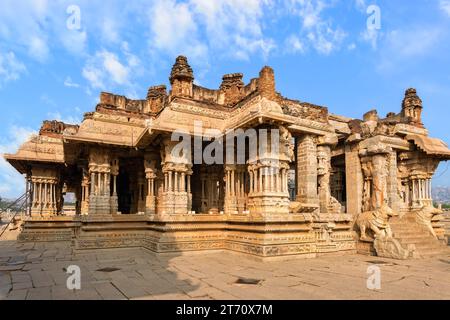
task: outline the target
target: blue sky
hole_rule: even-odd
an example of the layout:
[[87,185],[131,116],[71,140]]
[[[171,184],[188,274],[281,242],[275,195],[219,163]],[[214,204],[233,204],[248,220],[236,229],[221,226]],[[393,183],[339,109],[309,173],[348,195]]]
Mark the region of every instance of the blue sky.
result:
[[[202,86],[217,88],[224,73],[244,72],[246,81],[256,76],[263,65],[270,65],[275,69],[277,88],[284,96],[327,106],[331,112],[359,118],[368,110],[376,108],[383,117],[389,111],[399,112],[405,88],[416,87],[424,103],[424,121],[431,135],[450,143],[450,0],[388,0],[384,1],[352,0],[315,1],[311,0],[189,0],[119,1],[1,0],[0,13],[0,102],[2,125],[0,129],[0,153],[13,152],[31,134],[39,129],[41,121],[48,118],[78,123],[83,113],[94,109],[100,91],[107,91],[135,98],[145,98],[148,86],[168,83],[170,69],[177,55],[186,54],[195,73],[196,82]],[[23,189],[23,179],[5,162],[0,159],[0,196],[9,197],[17,196]],[[366,11],[371,4],[379,7],[381,15],[381,29],[372,30],[367,29],[367,21],[372,15]],[[444,162],[438,170],[434,184],[450,186],[450,170]]]

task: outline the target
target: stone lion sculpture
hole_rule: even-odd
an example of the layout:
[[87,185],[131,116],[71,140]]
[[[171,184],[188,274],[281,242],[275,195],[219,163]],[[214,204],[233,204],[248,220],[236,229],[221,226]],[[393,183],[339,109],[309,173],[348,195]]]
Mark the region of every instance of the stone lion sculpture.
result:
[[442,214],[442,210],[440,210],[436,208],[431,205],[424,205],[420,210],[416,212],[416,221],[420,224],[426,227],[427,230],[436,238],[437,238],[437,236],[434,229],[432,225],[432,221],[434,216]]
[[368,236],[368,231],[371,230],[376,238],[381,236],[392,237],[392,231],[389,225],[388,221],[390,217],[398,215],[388,206],[384,204],[382,207],[373,211],[369,211],[361,213],[357,218],[356,223],[360,231],[360,241],[369,241],[374,240]]

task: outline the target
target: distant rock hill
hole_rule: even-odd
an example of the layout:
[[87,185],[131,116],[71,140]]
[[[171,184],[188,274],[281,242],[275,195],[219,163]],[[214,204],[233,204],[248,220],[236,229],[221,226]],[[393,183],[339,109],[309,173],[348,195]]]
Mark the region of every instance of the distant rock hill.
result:
[[432,193],[434,201],[444,203],[450,204],[450,187],[447,187],[437,186],[433,188]]

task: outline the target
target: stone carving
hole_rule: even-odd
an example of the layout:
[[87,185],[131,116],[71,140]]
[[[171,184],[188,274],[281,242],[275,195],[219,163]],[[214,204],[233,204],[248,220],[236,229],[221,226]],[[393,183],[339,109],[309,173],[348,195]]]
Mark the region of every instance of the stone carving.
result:
[[289,161],[294,161],[294,145],[292,135],[284,126],[280,126],[279,128],[280,132],[280,155],[282,155],[284,159],[288,160]]
[[399,242],[395,239],[391,237],[377,237],[374,241],[374,247],[378,256],[388,258],[403,260],[414,256],[415,245],[408,245],[407,249],[403,248]]
[[[388,206],[384,204],[381,208],[376,210],[362,213],[357,217],[356,224],[360,231],[360,241],[373,242],[373,245],[378,256],[397,259],[406,259],[414,255],[415,247],[414,245],[409,245],[406,249],[402,247],[399,241],[393,237],[392,229],[389,224],[389,219],[394,216],[399,216]],[[370,230],[371,236],[367,235]]]
[[238,73],[223,75],[223,80],[220,89],[224,95],[224,104],[230,106],[235,104],[242,99],[243,95],[243,90],[244,84],[242,80],[244,74]]
[[436,239],[437,237],[436,233],[432,225],[432,221],[435,216],[440,216],[443,212],[443,211],[436,208],[431,205],[426,205],[416,212],[416,221],[420,224],[424,226]]
[[69,134],[75,134],[78,130],[79,126],[66,124],[64,122],[53,120],[55,121],[44,121],[41,127],[39,134],[41,135],[45,135],[52,134],[59,135],[63,134],[63,133],[66,129]]
[[[364,212],[360,214],[357,218],[356,223],[360,231],[360,241],[373,241],[377,237],[392,237],[392,231],[389,225],[389,218],[396,215],[394,211],[385,204],[382,208],[371,211]],[[369,231],[373,232],[371,236],[368,235]]]
[[326,122],[327,119],[326,108],[306,103],[301,103],[296,101],[285,99],[282,103],[282,109],[284,113],[290,116],[321,122]]
[[406,118],[405,121],[417,126],[422,127],[423,125],[421,121],[422,105],[422,101],[418,95],[416,89],[412,88],[408,88],[405,93],[405,97],[402,104],[402,110],[401,115]]

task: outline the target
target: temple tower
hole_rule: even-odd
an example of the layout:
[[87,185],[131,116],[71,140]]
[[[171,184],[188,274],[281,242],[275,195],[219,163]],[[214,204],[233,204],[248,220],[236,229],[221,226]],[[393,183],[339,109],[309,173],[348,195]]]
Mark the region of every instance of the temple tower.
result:
[[194,78],[193,71],[188,62],[186,56],[178,56],[174,65],[173,66],[170,77],[171,91],[171,96],[189,97],[193,97],[193,82]]
[[406,90],[404,99],[402,105],[402,109],[401,116],[409,118],[412,123],[419,126],[423,126],[421,115],[423,107],[422,105],[422,101],[417,94],[416,89],[410,88]]

